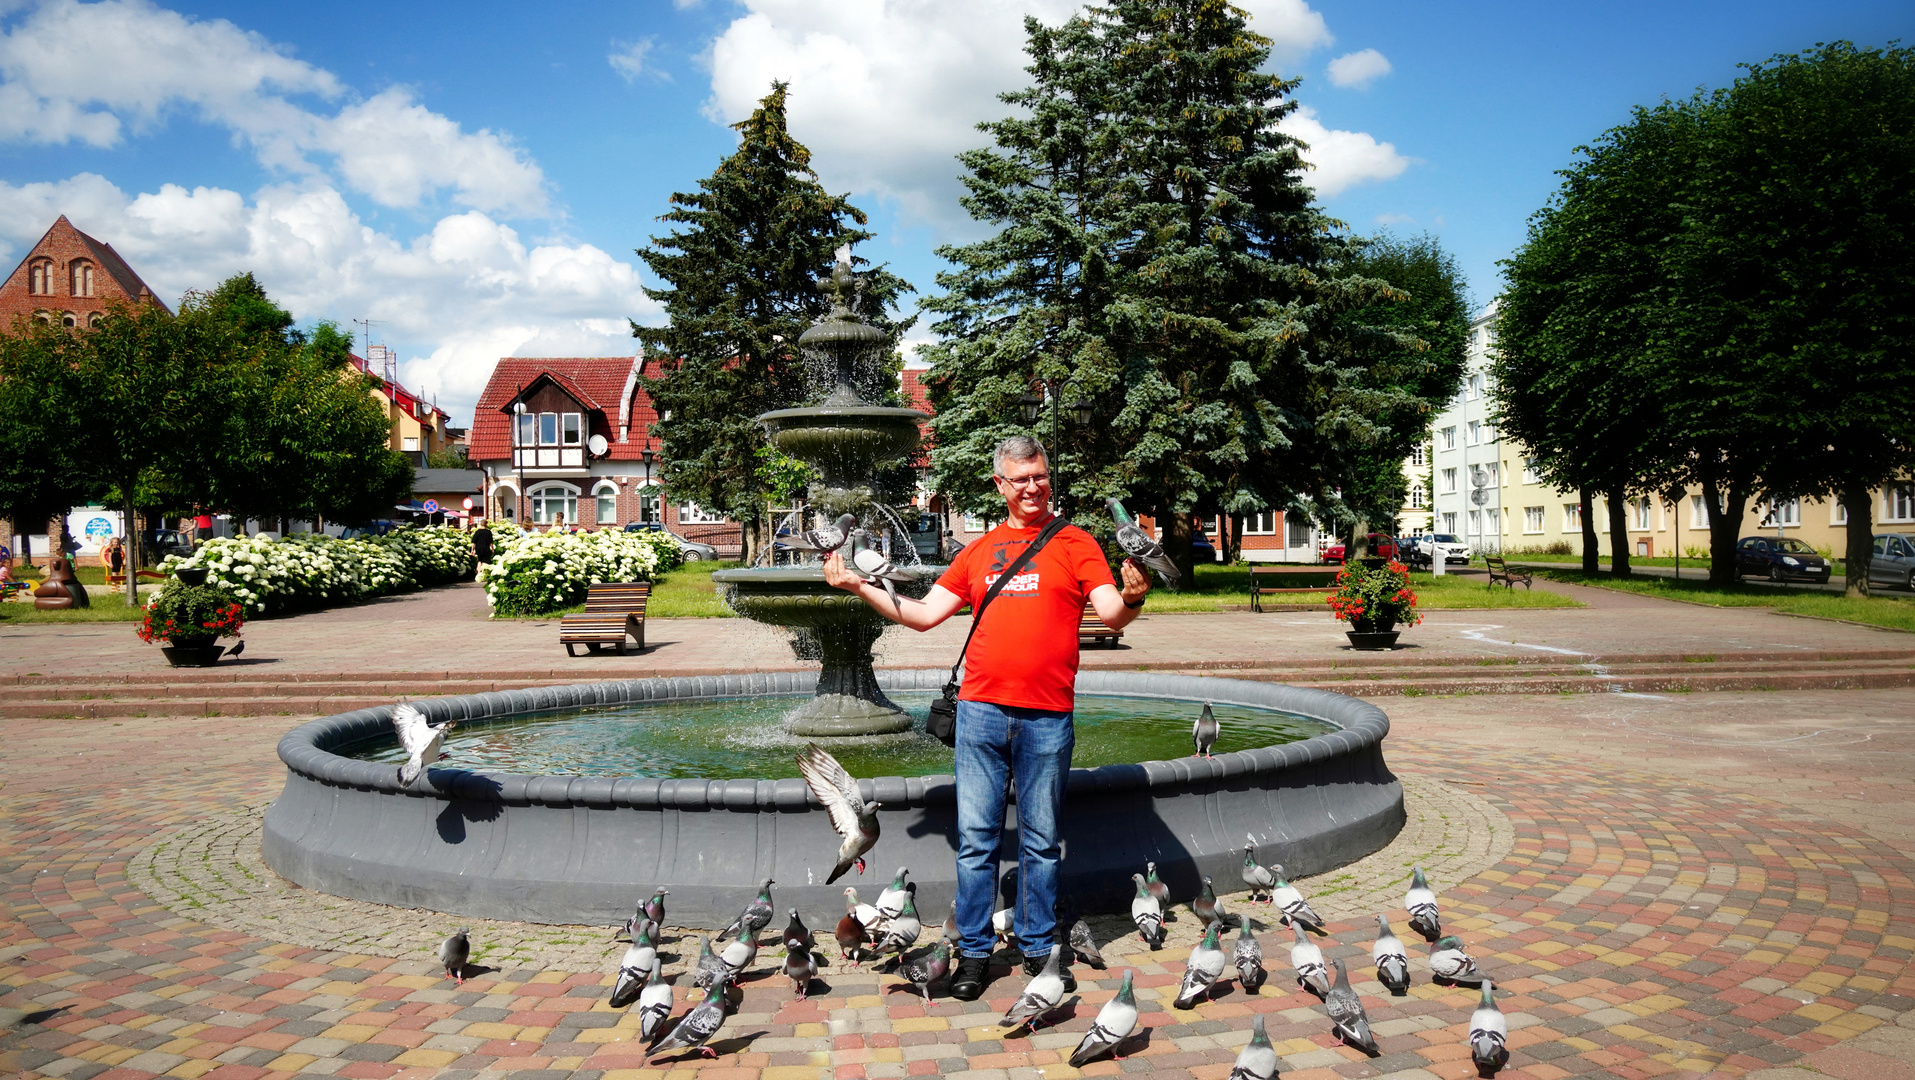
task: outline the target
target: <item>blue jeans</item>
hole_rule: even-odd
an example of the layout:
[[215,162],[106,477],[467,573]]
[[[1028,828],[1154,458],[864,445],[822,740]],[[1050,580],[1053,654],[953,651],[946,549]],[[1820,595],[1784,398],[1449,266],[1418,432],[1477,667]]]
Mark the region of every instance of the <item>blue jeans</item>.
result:
[[1055,947],[1057,882],[1060,852],[1059,815],[1066,787],[1074,744],[1073,714],[962,700],[957,702],[955,766],[959,837],[956,917],[962,935],[958,951],[962,956],[988,956],[996,949],[991,920],[996,901],[999,849],[1005,823],[1007,774],[1015,778],[1019,850],[1015,930],[1021,952],[1028,957],[1044,957]]

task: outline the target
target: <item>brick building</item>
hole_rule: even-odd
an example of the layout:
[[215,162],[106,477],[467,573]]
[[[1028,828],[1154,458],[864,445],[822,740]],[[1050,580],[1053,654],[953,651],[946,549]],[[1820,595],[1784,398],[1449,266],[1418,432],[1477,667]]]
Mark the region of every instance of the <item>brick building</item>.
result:
[[489,517],[541,526],[563,521],[584,528],[618,528],[633,522],[659,522],[679,535],[716,546],[721,557],[735,558],[742,549],[741,525],[691,504],[670,501],[660,483],[660,444],[651,431],[658,416],[639,376],[657,376],[658,363],[628,356],[589,358],[501,358],[479,400],[468,438],[468,460],[485,474],[485,510]]
[[0,328],[10,324],[16,316],[34,317],[72,327],[90,324],[104,313],[109,303],[116,300],[131,304],[150,303],[166,307],[111,246],[76,229],[63,214],[58,218],[0,287]]

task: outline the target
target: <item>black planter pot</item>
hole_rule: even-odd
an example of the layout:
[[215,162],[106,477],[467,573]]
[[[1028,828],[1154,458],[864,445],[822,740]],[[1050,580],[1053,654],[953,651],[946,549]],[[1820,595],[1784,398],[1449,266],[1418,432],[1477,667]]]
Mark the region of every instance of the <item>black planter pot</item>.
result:
[[182,584],[193,587],[202,586],[206,583],[209,570],[204,567],[194,567],[190,568],[180,568],[174,571],[174,575]]
[[162,652],[173,667],[205,667],[214,665],[226,650],[226,646],[212,645],[170,645],[162,647]]
[[1355,629],[1345,632],[1354,650],[1387,650],[1394,647],[1401,631],[1393,630],[1395,619],[1359,619],[1352,624]]

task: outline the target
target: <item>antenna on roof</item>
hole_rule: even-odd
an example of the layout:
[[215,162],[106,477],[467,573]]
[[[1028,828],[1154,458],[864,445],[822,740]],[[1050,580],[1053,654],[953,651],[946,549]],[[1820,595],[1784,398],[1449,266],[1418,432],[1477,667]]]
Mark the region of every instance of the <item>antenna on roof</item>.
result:
[[356,319],[350,320],[355,324],[364,328],[365,344],[365,348],[369,354],[371,348],[370,335],[371,327],[378,324],[383,321],[367,318],[365,319]]

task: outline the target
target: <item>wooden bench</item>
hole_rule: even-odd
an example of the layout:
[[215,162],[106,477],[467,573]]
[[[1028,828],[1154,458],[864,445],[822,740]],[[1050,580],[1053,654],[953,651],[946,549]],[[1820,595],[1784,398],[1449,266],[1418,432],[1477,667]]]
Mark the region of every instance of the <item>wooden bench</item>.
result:
[[1488,587],[1492,587],[1499,581],[1512,590],[1515,582],[1520,581],[1529,590],[1532,586],[1532,574],[1521,568],[1511,569],[1503,558],[1495,556],[1484,556],[1489,575]]
[[1321,586],[1302,587],[1280,586],[1273,583],[1289,577],[1307,575],[1333,578],[1342,568],[1335,566],[1323,566],[1300,564],[1254,564],[1250,566],[1251,586],[1251,611],[1262,612],[1261,596],[1267,594],[1316,593],[1327,592],[1335,588],[1334,584]]
[[583,644],[591,654],[598,654],[603,646],[614,645],[623,656],[627,636],[634,638],[639,649],[644,649],[644,619],[651,586],[649,582],[593,584],[589,586],[584,613],[562,616],[560,639],[569,656],[576,656],[575,646]]
[[1080,621],[1080,645],[1103,643],[1114,649],[1123,635],[1123,630],[1110,628],[1096,612],[1092,604],[1086,601]]
[[[164,582],[169,575],[146,569],[136,571],[136,576],[140,582]],[[109,571],[105,576],[105,584],[110,588],[125,585],[125,573],[113,573]]]

